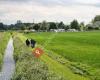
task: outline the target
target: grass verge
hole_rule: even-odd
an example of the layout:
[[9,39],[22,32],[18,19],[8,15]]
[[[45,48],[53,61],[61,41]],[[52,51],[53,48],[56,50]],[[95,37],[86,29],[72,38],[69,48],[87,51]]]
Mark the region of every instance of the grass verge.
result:
[[15,51],[14,56],[14,58],[16,62],[16,69],[13,77],[12,80],[64,80],[63,78],[57,75],[52,71],[50,71],[45,63],[41,60],[34,57],[28,47],[24,46],[26,45],[24,44],[23,43],[19,37],[14,37],[14,50],[15,48],[14,53]]
[[4,53],[7,45],[8,39],[9,41],[10,34],[7,32],[0,32],[0,71],[3,63],[3,61]]

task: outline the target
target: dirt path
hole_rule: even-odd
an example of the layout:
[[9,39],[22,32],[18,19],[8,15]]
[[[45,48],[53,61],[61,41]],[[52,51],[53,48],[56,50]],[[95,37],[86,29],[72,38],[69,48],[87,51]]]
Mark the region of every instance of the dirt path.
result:
[[5,51],[4,59],[2,69],[0,75],[0,80],[10,80],[14,72],[15,68],[15,63],[13,57],[13,50],[14,52],[13,43],[13,39],[11,37],[8,43],[7,47]]

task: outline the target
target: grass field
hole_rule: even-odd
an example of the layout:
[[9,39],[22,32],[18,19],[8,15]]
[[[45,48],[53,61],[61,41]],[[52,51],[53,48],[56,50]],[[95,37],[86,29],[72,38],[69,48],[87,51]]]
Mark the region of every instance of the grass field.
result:
[[[95,32],[95,31],[93,32],[86,32],[70,33],[71,32],[65,33],[57,33],[56,35],[53,33],[35,33],[25,34],[27,37],[32,38],[36,40],[38,44],[40,44],[46,49],[53,52],[54,57],[56,53],[57,54],[62,56],[60,57],[63,57],[69,61],[71,62],[75,62],[76,63],[71,65],[78,69],[84,71],[82,72],[86,75],[85,76],[87,75],[92,79],[100,80],[100,39],[99,35],[100,37],[100,32]],[[75,69],[71,68],[73,72],[78,71]],[[48,52],[48,56],[50,54],[52,54]],[[81,73],[79,72],[78,72],[79,74]]]
[[7,43],[9,39],[9,35],[10,37],[9,33],[4,32],[0,32],[0,70],[2,65],[3,59],[3,58],[6,46],[7,46]]
[[14,58],[16,62],[16,70],[14,75],[12,79],[13,80],[62,80],[62,79],[64,80],[63,77],[59,76],[61,75],[55,74],[56,73],[52,70],[49,70],[46,64],[40,59],[35,58],[32,54],[31,52],[31,48],[29,48],[26,46],[25,45],[22,40],[23,39],[20,39],[20,37],[22,38],[24,37],[22,36],[19,37],[15,37],[14,40],[14,50],[15,48],[14,53]]
[[55,34],[53,33],[33,33],[26,35],[30,38],[33,38],[34,39],[40,44],[46,48],[53,51],[58,54],[62,55],[63,56],[70,61],[72,61],[84,63],[88,64],[92,66],[100,68],[100,32],[80,32],[76,33],[59,33],[49,42],[48,42],[46,46],[45,45],[46,41],[49,41],[50,36],[51,37]]
[[[34,80],[40,80],[39,77],[42,80],[100,80],[100,49],[99,51],[100,45],[100,39],[99,37],[100,33],[95,31],[91,32],[77,32],[55,33],[51,33],[47,32],[41,33],[30,33],[26,34],[22,33],[17,33],[15,34],[14,43],[15,51],[14,56],[16,63],[16,70],[13,80],[29,80],[27,79]],[[44,54],[38,59],[37,59],[33,56],[32,55],[32,49],[25,46],[25,41],[28,37],[30,39],[32,38],[36,40],[37,42],[37,43],[36,47],[39,47],[43,49],[44,50]],[[35,75],[36,77],[33,76]],[[36,67],[37,65],[37,69]],[[38,73],[39,72],[41,73]],[[40,75],[37,75],[38,74]]]
[[[53,72],[53,75],[51,74],[51,75],[49,75],[49,77],[51,76],[51,78],[49,78],[47,77],[45,80],[91,80],[88,77],[81,76],[73,73],[69,68],[63,65],[58,62],[56,60],[54,60],[45,53],[44,55],[42,55],[42,57],[40,59],[36,59],[39,60],[43,63],[48,67],[48,69],[50,72]],[[34,66],[36,65],[33,63],[34,62],[34,55],[33,58],[32,58],[32,56],[31,57],[29,55],[27,55],[24,58],[22,58],[21,54],[25,53],[25,54],[27,53],[30,54],[30,52],[27,52],[27,48],[24,49],[22,49],[22,45],[20,45],[21,48],[19,50],[17,50],[18,48],[15,48],[15,54],[18,56],[19,56],[19,59],[17,58],[18,59],[18,62],[16,62],[17,67],[16,67],[16,71],[13,80],[22,79],[25,78],[27,80],[27,78],[31,76],[32,77],[31,72],[35,73],[36,74],[34,71]],[[20,43],[24,43],[24,46],[23,47],[25,46],[25,41],[28,38],[21,34],[20,34],[19,33],[17,34],[17,38],[19,38],[20,39]],[[50,74],[49,72],[46,73],[45,76],[42,74],[42,76],[41,77],[42,79],[41,80],[44,80],[42,77],[44,76],[45,78],[47,74]],[[30,65],[30,67],[29,68],[26,66],[24,67],[24,65]],[[32,49],[31,48],[28,49],[29,51],[32,51]],[[15,46],[18,45],[19,42],[17,42],[17,44]],[[40,79],[34,79],[34,80],[40,80]],[[29,75],[24,75],[28,73]],[[42,71],[42,72],[45,72],[45,70]],[[39,73],[37,73],[37,77]],[[29,63],[32,62],[33,64]],[[36,62],[37,65],[39,64]],[[55,77],[52,76],[56,75]],[[16,39],[14,40],[14,43]],[[31,52],[31,55],[32,55],[32,52]],[[22,61],[20,60],[22,58]],[[39,67],[41,69],[41,66]],[[23,69],[25,69],[24,72]],[[33,80],[32,78],[30,80]],[[28,57],[29,59],[26,58]],[[18,53],[17,55],[16,53]],[[24,62],[23,60],[25,60]],[[22,65],[21,63],[23,63]],[[39,63],[40,65],[41,63]],[[33,67],[31,67],[33,65]],[[22,67],[20,67],[21,65]],[[27,77],[25,78],[25,76]],[[56,76],[58,76],[57,78]],[[52,79],[52,77],[54,78]],[[32,59],[29,58],[32,58]],[[31,69],[32,69],[32,72]],[[19,51],[21,51],[19,52]],[[30,60],[32,60],[30,61]],[[18,65],[20,65],[18,66]],[[26,69],[28,69],[26,70]],[[18,76],[18,75],[20,75]],[[21,77],[19,78],[19,77]],[[17,51],[16,50],[17,50]],[[20,53],[20,54],[19,54]],[[15,58],[16,59],[16,58]],[[33,60],[32,59],[33,59]],[[27,72],[28,71],[28,72]],[[34,75],[33,75],[34,76]],[[17,77],[16,76],[17,76]],[[56,78],[55,78],[56,77]],[[48,79],[47,78],[48,78]]]

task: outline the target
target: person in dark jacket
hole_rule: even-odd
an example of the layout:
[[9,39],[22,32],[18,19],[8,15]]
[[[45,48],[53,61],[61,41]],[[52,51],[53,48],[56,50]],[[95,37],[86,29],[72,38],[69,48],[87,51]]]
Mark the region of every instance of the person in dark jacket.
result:
[[36,43],[36,41],[32,39],[30,41],[31,43],[31,47],[34,48]]
[[27,39],[26,41],[26,45],[29,46],[30,45],[30,41]]

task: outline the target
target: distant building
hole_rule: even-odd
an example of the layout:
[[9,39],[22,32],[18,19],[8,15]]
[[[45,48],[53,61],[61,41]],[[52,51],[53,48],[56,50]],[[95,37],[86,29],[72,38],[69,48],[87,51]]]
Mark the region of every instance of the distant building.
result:
[[74,29],[69,29],[66,31],[71,32],[78,32],[78,30]]
[[24,30],[24,33],[29,33],[29,30]]
[[94,28],[96,28],[100,29],[100,21],[96,21],[93,25]]
[[35,29],[31,29],[30,32],[36,32],[36,30]]
[[24,30],[24,33],[36,32],[36,30],[32,29],[28,30]]
[[65,29],[50,29],[50,32],[65,32]]
[[95,22],[87,25],[88,30],[89,29],[100,29],[100,21],[97,21]]

